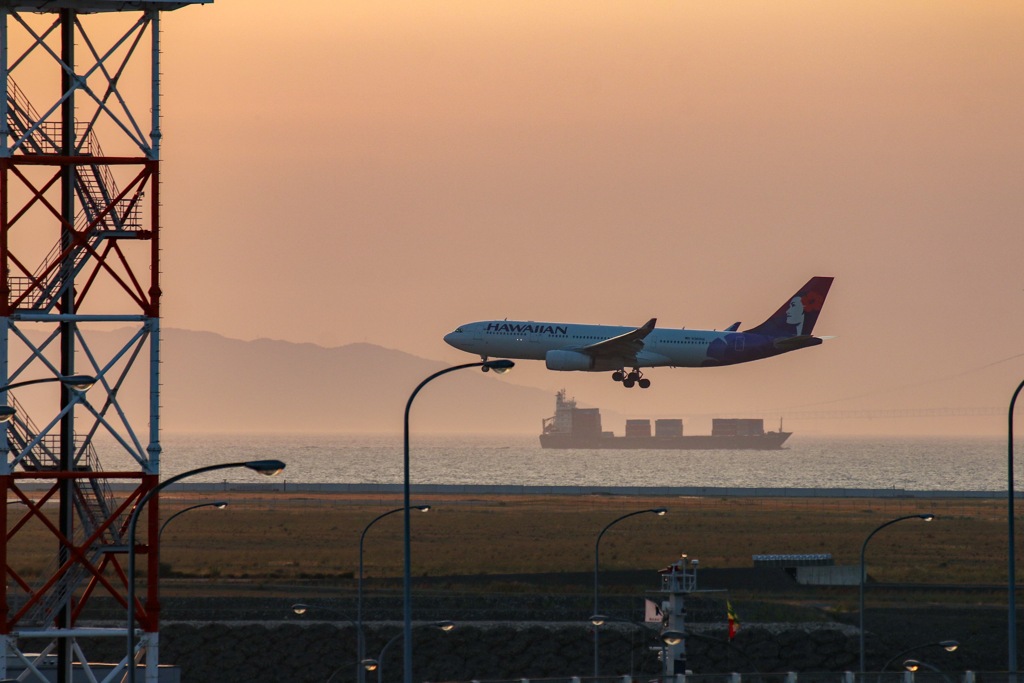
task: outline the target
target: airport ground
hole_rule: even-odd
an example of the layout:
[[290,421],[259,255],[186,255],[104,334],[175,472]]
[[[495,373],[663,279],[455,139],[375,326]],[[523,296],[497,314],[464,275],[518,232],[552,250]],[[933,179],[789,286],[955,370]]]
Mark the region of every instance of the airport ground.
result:
[[[953,638],[964,646],[947,660],[950,670],[996,671],[1006,669],[1006,500],[950,497],[817,498],[414,495],[414,504],[431,504],[430,512],[412,514],[414,615],[417,620],[453,619],[477,630],[462,632],[473,642],[503,640],[490,631],[512,623],[561,624],[558,637],[541,627],[537,643],[569,638],[592,611],[595,539],[605,525],[630,511],[666,506],[666,516],[641,514],[622,521],[604,533],[600,548],[601,610],[629,620],[643,619],[643,597],[657,598],[659,570],[685,553],[699,560],[698,589],[688,621],[711,634],[724,634],[726,596],[739,614],[743,639],[764,630],[790,627],[846,633],[835,666],[850,669],[850,631],[858,622],[856,586],[801,586],[782,569],[754,569],[753,554],[830,554],[837,565],[857,566],[864,539],[878,526],[899,516],[933,512],[935,521],[908,520],[885,528],[872,538],[865,554],[868,577],[866,620],[871,664],[878,668],[890,654],[913,645]],[[328,639],[345,641],[346,618],[354,618],[360,532],[378,515],[402,505],[400,496],[287,492],[230,493],[227,509],[201,508],[179,517],[163,532],[161,593],[165,623],[192,624],[183,640],[213,637],[196,624],[256,622],[334,629]],[[392,514],[375,524],[365,538],[365,619],[386,636],[401,617],[402,514]],[[219,496],[176,492],[161,499],[161,517]],[[20,549],[11,552],[19,566],[46,566],[47,550],[19,537]],[[299,617],[289,609],[296,601],[324,607]],[[755,647],[777,653],[775,643]],[[780,661],[762,671],[791,666]],[[173,637],[162,652],[174,652]],[[118,619],[116,612],[94,617]]]
[[[635,589],[656,588],[658,571],[684,553],[700,561],[701,571],[752,567],[754,554],[830,554],[836,565],[857,565],[864,538],[877,526],[896,517],[928,512],[937,516],[933,522],[910,520],[886,528],[871,539],[866,555],[867,572],[874,583],[969,586],[1006,585],[1006,499],[893,497],[871,498],[668,497],[648,498],[628,496],[482,496],[456,495],[414,495],[412,503],[432,505],[430,512],[411,514],[413,574],[422,578],[463,577],[474,586],[502,587],[506,575],[583,574],[585,592],[591,589],[595,540],[602,527],[627,512],[663,506],[669,509],[667,516],[639,515],[620,522],[606,532],[600,546],[600,572],[629,571],[650,572]],[[227,510],[201,509],[179,517],[163,534],[162,560],[167,574],[185,580],[171,590],[185,593],[205,590],[202,579],[240,581],[267,589],[276,584],[292,581],[345,591],[358,569],[359,534],[375,516],[403,505],[400,496],[304,493],[230,493],[223,497],[231,502]],[[402,575],[402,514],[395,514],[377,522],[367,534],[364,549],[365,576],[383,581]],[[177,494],[163,497],[162,519],[183,507],[210,499],[210,495]],[[849,598],[836,594],[833,608],[841,612],[852,607]],[[580,586],[566,581],[551,588],[560,593],[576,591]],[[757,588],[737,585],[734,592],[757,594]],[[969,602],[989,601],[983,591]],[[605,591],[632,591],[627,585]]]

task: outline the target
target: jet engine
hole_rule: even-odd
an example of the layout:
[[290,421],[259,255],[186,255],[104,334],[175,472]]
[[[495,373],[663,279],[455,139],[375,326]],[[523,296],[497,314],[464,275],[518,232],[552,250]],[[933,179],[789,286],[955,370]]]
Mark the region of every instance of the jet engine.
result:
[[545,355],[546,369],[558,371],[588,371],[594,369],[594,358],[587,354],[574,351],[560,350],[550,350]]

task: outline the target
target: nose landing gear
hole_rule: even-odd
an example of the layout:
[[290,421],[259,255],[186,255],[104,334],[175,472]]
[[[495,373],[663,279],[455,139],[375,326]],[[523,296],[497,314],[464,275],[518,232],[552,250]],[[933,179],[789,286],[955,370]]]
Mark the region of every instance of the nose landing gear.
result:
[[627,374],[624,369],[613,372],[612,377],[613,381],[622,383],[624,387],[631,388],[636,385],[643,389],[648,388],[651,383],[649,379],[644,378],[639,368],[635,368]]

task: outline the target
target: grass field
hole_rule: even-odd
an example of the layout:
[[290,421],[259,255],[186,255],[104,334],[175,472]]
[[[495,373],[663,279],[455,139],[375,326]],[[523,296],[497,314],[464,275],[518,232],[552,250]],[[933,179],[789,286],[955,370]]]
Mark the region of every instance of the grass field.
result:
[[[670,508],[667,516],[637,515],[614,525],[601,540],[601,570],[658,570],[684,553],[699,559],[702,568],[751,567],[754,554],[830,553],[838,565],[857,565],[864,538],[876,527],[898,516],[927,512],[936,514],[935,522],[910,520],[888,527],[874,536],[867,549],[867,568],[872,581],[926,584],[1006,584],[1006,506],[999,500],[949,499],[827,499],[577,496],[518,496],[500,497],[432,496],[415,498],[414,503],[431,503],[432,511],[412,514],[413,572],[418,576],[593,571],[595,537],[606,524],[627,512],[660,506]],[[178,517],[164,532],[162,554],[165,575],[199,578],[242,579],[254,582],[349,581],[358,568],[358,541],[364,526],[383,511],[402,506],[400,497],[269,493],[226,495],[227,509],[203,508]],[[366,577],[400,577],[402,570],[402,514],[394,514],[376,523],[365,538]],[[9,549],[11,565],[26,576],[43,571],[53,562],[52,538],[29,527],[16,536]],[[164,520],[183,507],[210,499],[188,494],[162,497],[161,516]]]

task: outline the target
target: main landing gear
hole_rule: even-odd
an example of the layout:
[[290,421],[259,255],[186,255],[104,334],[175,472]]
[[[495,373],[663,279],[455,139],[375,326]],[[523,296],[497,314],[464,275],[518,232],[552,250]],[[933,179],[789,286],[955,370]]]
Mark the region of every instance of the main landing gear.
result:
[[640,388],[645,389],[649,387],[651,383],[649,379],[644,378],[639,368],[635,368],[627,374],[624,369],[613,372],[612,377],[613,381],[622,383],[624,387],[631,388],[635,385],[639,385]]

